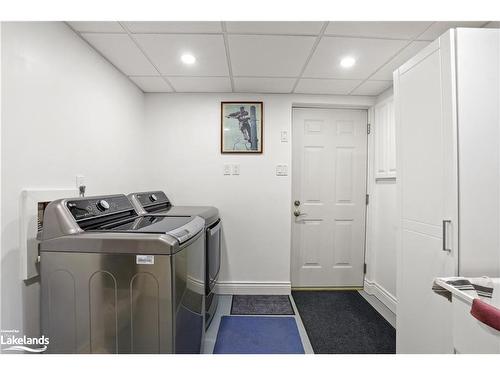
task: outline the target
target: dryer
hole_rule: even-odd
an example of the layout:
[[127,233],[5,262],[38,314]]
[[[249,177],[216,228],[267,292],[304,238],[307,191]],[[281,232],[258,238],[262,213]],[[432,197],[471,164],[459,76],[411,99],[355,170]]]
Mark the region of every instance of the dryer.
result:
[[51,201],[45,211],[40,247],[41,299],[42,333],[50,339],[47,352],[52,353],[200,353],[204,334],[205,260],[205,220],[195,216],[162,217],[146,215],[139,216],[125,195],[94,197]]
[[209,206],[174,206],[163,191],[151,191],[147,192],[130,193],[128,197],[133,205],[137,212],[143,215],[168,216],[197,216],[202,217],[205,221],[206,242],[205,246],[206,252],[206,278],[205,282],[206,288],[206,327],[207,329],[215,313],[218,303],[218,296],[215,289],[219,274],[221,262],[221,222],[217,208]]

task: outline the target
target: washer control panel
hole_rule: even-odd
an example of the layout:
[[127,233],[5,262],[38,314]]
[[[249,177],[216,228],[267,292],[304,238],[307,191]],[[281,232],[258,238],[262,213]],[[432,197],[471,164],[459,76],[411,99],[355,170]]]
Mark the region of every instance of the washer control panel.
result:
[[72,215],[76,221],[92,218],[125,211],[133,210],[133,206],[125,195],[116,195],[114,196],[109,196],[90,198],[86,199],[86,198],[72,200],[68,201],[66,205]]

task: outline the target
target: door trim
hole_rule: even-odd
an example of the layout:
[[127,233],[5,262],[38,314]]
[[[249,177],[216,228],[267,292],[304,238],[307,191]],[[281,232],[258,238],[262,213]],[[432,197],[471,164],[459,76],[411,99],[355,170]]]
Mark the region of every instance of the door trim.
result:
[[[290,262],[289,266],[290,272],[290,280],[291,290],[308,290],[313,291],[326,290],[353,290],[360,291],[364,290],[364,284],[366,279],[367,269],[367,250],[368,208],[368,204],[365,205],[365,216],[363,250],[363,260],[365,267],[365,271],[363,275],[363,285],[358,286],[340,287],[294,287],[292,282],[293,262],[293,223],[294,225],[293,211],[294,175],[293,177],[294,165],[294,124],[293,113],[295,109],[352,110],[362,110],[366,111],[367,127],[373,120],[372,110],[375,103],[371,105],[338,105],[340,104],[333,105],[309,103],[305,104],[292,104],[290,114],[291,118],[290,135],[290,150],[291,154],[289,171],[290,177],[290,194],[291,200],[289,204],[290,242]],[[370,133],[368,133],[366,145],[366,172],[365,194],[370,194],[368,189],[372,186],[369,181],[369,170],[371,159],[369,154],[371,150],[370,144],[371,140]]]

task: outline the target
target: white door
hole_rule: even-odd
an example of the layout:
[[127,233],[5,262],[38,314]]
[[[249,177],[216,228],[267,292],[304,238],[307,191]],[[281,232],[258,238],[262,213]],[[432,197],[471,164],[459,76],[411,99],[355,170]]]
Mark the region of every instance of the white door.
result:
[[295,108],[293,112],[293,177],[292,208],[298,216],[292,215],[292,287],[359,287],[363,285],[364,271],[365,220],[366,204],[367,123],[367,110],[331,109],[313,109]]
[[429,46],[395,73],[395,93],[397,128],[398,197],[400,210],[400,228],[397,288],[397,353],[448,353],[452,352],[451,327],[451,303],[431,290],[434,277],[453,276],[457,270],[455,266],[458,241],[457,232],[457,206],[456,125],[454,119],[453,69],[452,44],[447,35]]

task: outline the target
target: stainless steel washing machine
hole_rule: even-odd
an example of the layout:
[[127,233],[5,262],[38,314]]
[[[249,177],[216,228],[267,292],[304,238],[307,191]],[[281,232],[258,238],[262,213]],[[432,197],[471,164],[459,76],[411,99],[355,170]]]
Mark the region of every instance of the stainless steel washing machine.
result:
[[173,217],[139,216],[125,194],[86,198],[57,200],[50,203],[45,210],[40,247],[42,333],[49,338],[48,353],[200,353],[204,334],[205,250],[205,221],[199,217],[187,216]]
[[143,215],[172,216],[180,216],[184,215],[191,216],[195,215],[201,217],[205,220],[206,244],[206,279],[205,283],[206,287],[206,327],[207,329],[217,309],[218,301],[218,297],[215,292],[215,288],[219,275],[221,260],[221,222],[217,208],[209,206],[174,206],[163,191],[151,191],[147,192],[130,193],[128,197],[132,203],[137,212]]

